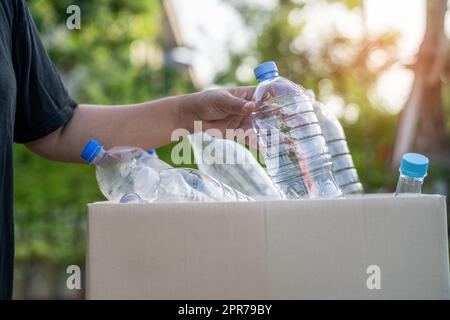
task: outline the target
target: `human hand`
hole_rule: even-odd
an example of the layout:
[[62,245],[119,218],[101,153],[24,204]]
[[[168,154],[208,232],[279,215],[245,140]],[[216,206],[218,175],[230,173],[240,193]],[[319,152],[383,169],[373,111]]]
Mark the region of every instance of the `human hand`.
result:
[[193,94],[191,95],[192,100],[189,104],[187,119],[193,124],[194,121],[202,121],[202,131],[213,129],[217,129],[224,134],[226,129],[241,129],[246,130],[250,128],[249,114],[255,110],[255,103],[251,101],[255,87],[238,87],[226,89],[213,89]]

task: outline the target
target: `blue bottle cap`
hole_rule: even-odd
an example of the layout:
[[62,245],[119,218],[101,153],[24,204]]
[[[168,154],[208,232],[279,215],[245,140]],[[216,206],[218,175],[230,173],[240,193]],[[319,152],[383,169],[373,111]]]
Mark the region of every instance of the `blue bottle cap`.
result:
[[99,153],[103,146],[95,140],[89,140],[89,141],[84,149],[81,154],[81,156],[86,162],[91,163]]
[[257,80],[260,81],[266,80],[268,78],[279,75],[278,74],[278,69],[276,63],[272,61],[268,61],[260,64],[254,69],[254,73]]
[[407,153],[403,155],[400,166],[400,170],[401,174],[411,178],[421,178],[426,176],[429,163],[429,159],[425,156],[421,154],[415,153]]
[[151,155],[156,155],[156,150],[155,149],[151,149],[146,152]]

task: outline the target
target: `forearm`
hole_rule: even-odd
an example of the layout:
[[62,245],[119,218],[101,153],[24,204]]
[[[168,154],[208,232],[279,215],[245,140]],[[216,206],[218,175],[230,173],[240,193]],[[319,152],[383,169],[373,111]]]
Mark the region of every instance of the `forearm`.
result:
[[166,98],[150,102],[135,105],[115,106],[80,105],[75,109],[73,117],[65,126],[46,136],[33,142],[27,143],[27,147],[36,153],[50,160],[69,162],[82,162],[80,154],[89,139],[96,139],[107,148],[118,146],[134,146],[146,149],[156,148],[171,142],[171,135],[175,129],[187,129],[186,133],[193,132],[194,120],[202,120],[202,130],[213,128],[223,133],[227,129],[235,129],[239,127],[245,127],[245,121],[254,109],[256,105],[250,101],[254,91],[254,87],[240,87],[236,88],[207,90],[202,92]]
[[75,110],[72,119],[63,127],[43,138],[27,144],[30,149],[48,159],[67,162],[82,162],[80,154],[89,139],[95,139],[104,144],[106,148],[117,146],[136,146],[146,149],[152,149],[170,143],[170,138],[174,129],[184,128],[190,131],[193,120],[188,118],[191,113],[186,111],[190,106],[194,94],[182,96],[171,97],[141,104],[118,106],[79,105]]

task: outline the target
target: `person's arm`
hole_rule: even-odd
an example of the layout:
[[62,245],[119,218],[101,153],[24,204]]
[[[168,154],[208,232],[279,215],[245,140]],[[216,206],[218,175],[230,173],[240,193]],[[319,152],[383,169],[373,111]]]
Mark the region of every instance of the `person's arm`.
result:
[[155,148],[170,143],[170,138],[174,129],[183,128],[192,133],[194,121],[199,120],[203,121],[203,129],[216,128],[223,130],[227,128],[237,128],[242,126],[246,118],[254,109],[254,103],[249,102],[253,93],[253,87],[243,87],[225,90],[219,89],[185,95],[166,98],[142,104],[117,106],[78,105],[70,121],[63,127],[44,137],[26,144],[30,150],[48,159],[67,162],[82,162],[80,154],[89,139],[95,139],[104,144],[106,148],[117,146],[135,146],[147,149]]

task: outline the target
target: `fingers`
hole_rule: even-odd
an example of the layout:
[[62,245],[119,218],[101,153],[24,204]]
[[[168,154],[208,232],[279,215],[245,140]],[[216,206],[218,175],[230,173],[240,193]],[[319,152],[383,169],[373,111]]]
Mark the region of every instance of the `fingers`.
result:
[[252,100],[254,93],[256,87],[252,86],[245,86],[241,87],[229,88],[228,91],[229,92],[234,96],[247,100]]
[[221,109],[226,113],[228,114],[232,114],[245,116],[249,114],[253,111],[255,107],[255,103],[246,99],[235,96],[230,93],[227,92],[227,93],[222,101]]

